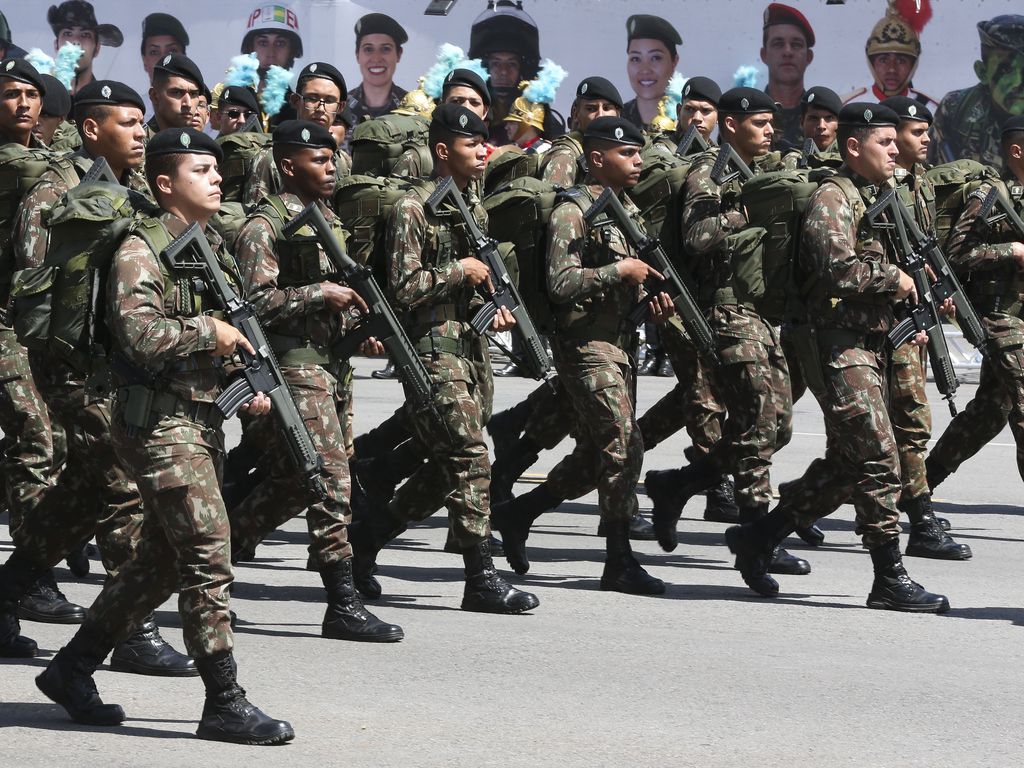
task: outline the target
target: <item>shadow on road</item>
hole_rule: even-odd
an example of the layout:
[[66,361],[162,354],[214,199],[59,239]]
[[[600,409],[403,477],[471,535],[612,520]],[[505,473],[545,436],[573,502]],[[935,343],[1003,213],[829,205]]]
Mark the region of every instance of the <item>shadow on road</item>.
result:
[[69,720],[66,712],[59,705],[22,702],[7,702],[0,705],[0,729],[8,727],[34,728],[49,731],[60,731],[93,734],[108,733],[114,736],[133,736],[164,739],[195,739],[194,733],[190,731],[172,731],[140,726],[132,726],[136,722],[142,722],[196,725],[196,720],[173,720],[129,718],[119,726],[107,727],[82,725]]

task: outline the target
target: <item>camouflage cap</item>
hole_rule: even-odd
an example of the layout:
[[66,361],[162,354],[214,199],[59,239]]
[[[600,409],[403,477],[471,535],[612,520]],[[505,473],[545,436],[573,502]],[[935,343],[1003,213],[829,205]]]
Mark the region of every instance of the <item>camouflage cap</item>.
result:
[[993,47],[1006,49],[1024,53],[1024,15],[1008,14],[998,16],[988,21],[979,22],[977,26],[983,47]]

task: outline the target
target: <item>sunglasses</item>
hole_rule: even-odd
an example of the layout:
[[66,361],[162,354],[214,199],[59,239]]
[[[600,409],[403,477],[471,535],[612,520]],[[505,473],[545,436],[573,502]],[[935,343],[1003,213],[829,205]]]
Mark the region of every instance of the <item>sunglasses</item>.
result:
[[229,119],[234,120],[243,119],[247,120],[255,113],[251,110],[233,109],[228,109],[225,114]]

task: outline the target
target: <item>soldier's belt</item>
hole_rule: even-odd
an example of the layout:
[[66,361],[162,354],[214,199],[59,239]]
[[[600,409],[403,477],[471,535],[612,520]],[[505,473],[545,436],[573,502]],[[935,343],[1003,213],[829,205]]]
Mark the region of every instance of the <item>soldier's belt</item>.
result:
[[888,336],[883,332],[876,332],[866,333],[848,329],[825,328],[817,331],[818,344],[824,348],[839,347],[858,348],[878,353],[885,351]]
[[756,311],[755,305],[751,302],[739,301],[733,288],[722,288],[714,291],[712,298],[710,307],[704,307],[704,309],[709,309],[715,306],[737,306]]
[[330,367],[336,362],[332,357],[328,346],[318,345],[308,338],[267,332],[265,334],[278,360],[280,366],[284,367],[306,365],[320,365],[326,367]]
[[465,337],[457,339],[446,337],[428,335],[413,342],[413,346],[418,353],[431,354],[443,353],[450,354],[465,358],[473,358],[479,347],[479,340],[475,338]]
[[[187,400],[172,392],[148,390],[152,394],[148,401],[148,414],[142,419],[132,419],[132,426],[145,426],[149,428],[155,426],[160,417],[184,418],[211,429],[220,429],[224,418],[213,402],[206,402]],[[127,389],[144,389],[139,384]],[[144,420],[145,424],[137,423]],[[133,414],[137,417],[143,414]]]
[[454,321],[469,322],[468,308],[460,307],[454,304],[439,304],[426,307],[420,307],[409,312],[409,321],[413,324],[432,324],[445,321]]

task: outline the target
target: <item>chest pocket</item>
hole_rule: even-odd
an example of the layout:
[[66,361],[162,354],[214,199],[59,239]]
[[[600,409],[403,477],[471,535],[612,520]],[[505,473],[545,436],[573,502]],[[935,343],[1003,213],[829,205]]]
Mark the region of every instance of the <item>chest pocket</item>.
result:
[[311,236],[299,236],[288,239],[279,239],[276,244],[279,261],[279,275],[278,284],[282,287],[309,285],[332,275],[335,271],[327,256],[319,246],[317,239]]

